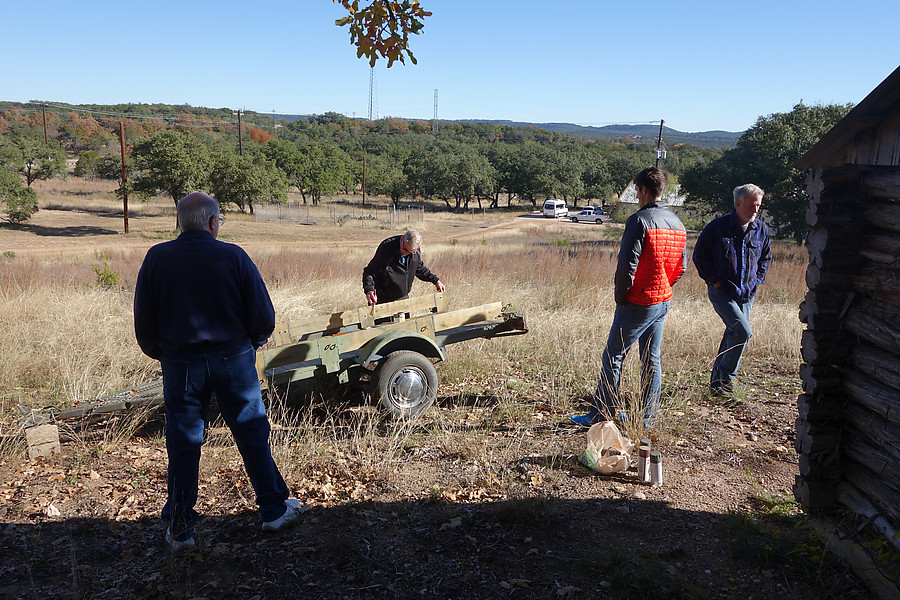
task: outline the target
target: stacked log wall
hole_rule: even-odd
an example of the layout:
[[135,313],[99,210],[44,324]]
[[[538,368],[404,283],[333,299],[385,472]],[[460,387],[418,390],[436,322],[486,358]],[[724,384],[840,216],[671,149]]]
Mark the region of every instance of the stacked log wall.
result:
[[807,241],[810,257],[806,278],[809,290],[800,310],[800,318],[808,326],[803,334],[801,376],[804,392],[799,398],[796,447],[800,455],[800,472],[793,490],[806,511],[831,512],[841,506],[855,510],[840,498],[860,498],[894,528],[900,527],[900,168],[848,166],[814,171],[808,183],[811,200],[806,221],[811,226]]

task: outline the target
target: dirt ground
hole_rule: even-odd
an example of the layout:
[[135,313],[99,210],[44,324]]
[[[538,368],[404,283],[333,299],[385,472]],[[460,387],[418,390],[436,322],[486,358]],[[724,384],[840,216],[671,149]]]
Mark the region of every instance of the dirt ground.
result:
[[[165,498],[166,455],[158,420],[152,420],[135,435],[117,444],[100,443],[107,429],[79,432],[53,458],[32,460],[7,456],[0,461],[0,598],[236,598],[256,600],[286,598],[685,598],[770,599],[869,598],[869,594],[818,542],[794,504],[791,489],[798,468],[794,442],[795,399],[800,392],[795,370],[749,361],[742,366],[743,399],[730,402],[712,398],[688,406],[681,427],[653,440],[663,457],[664,486],[641,485],[634,470],[611,476],[597,474],[577,462],[585,444],[585,431],[542,404],[538,384],[517,398],[520,414],[514,418],[488,417],[509,375],[488,375],[477,397],[468,392],[466,381],[443,382],[438,402],[405,440],[395,470],[372,468],[377,459],[347,452],[301,465],[287,483],[307,509],[297,527],[273,534],[261,533],[248,483],[237,453],[228,443],[206,447],[201,475],[197,548],[175,554],[165,546],[159,514]],[[114,220],[71,237],[62,230],[80,225],[44,222],[53,215],[39,212],[32,226],[2,230],[3,246],[20,254],[77,251],[94,247],[116,234]],[[464,440],[441,439],[436,420],[453,421]],[[128,243],[140,246],[155,243],[151,233]],[[382,422],[376,435],[391,437],[392,424]],[[359,407],[350,406],[342,414],[349,424]]]

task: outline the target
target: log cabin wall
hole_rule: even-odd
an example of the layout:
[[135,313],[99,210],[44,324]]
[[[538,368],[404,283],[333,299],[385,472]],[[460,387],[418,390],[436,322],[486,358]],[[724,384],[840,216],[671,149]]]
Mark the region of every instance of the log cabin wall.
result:
[[793,490],[804,509],[811,513],[832,513],[843,508],[878,527],[899,549],[900,541],[894,533],[900,528],[900,166],[900,119],[892,119],[878,130],[890,139],[874,135],[860,136],[847,145],[848,156],[876,158],[884,166],[847,164],[836,167],[813,169],[807,183],[811,200],[806,219],[810,227],[807,241],[810,257],[806,278],[809,291],[800,308],[800,318],[807,326],[801,342],[803,393],[798,399],[796,450],[800,453],[800,471]]

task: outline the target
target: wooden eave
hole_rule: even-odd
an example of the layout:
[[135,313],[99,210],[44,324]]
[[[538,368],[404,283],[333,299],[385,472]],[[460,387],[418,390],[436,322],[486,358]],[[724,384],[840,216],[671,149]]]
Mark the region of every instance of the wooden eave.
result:
[[794,163],[794,168],[803,169],[841,166],[846,163],[844,151],[849,142],[859,135],[877,127],[887,115],[900,106],[900,66],[893,72],[830,130],[808,151]]

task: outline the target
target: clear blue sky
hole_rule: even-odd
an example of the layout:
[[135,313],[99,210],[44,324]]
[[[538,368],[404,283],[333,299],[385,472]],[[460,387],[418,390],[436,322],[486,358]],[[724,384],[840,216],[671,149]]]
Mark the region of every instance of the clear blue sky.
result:
[[[434,112],[434,92],[437,88],[439,119],[505,119],[538,123],[566,122],[590,125],[659,122],[680,131],[746,130],[762,115],[789,111],[797,103],[857,103],[900,64],[900,0],[758,0],[754,2],[578,0],[560,1],[420,0],[433,14],[412,46],[419,65],[376,65],[377,115],[430,119]],[[0,101],[44,100],[77,104],[162,103],[298,114],[334,112],[367,117],[370,68],[350,44],[347,30],[333,25],[344,9],[328,0],[237,2],[230,0],[160,0],[155,3],[45,0],[37,4],[20,1],[6,2],[0,48]]]

